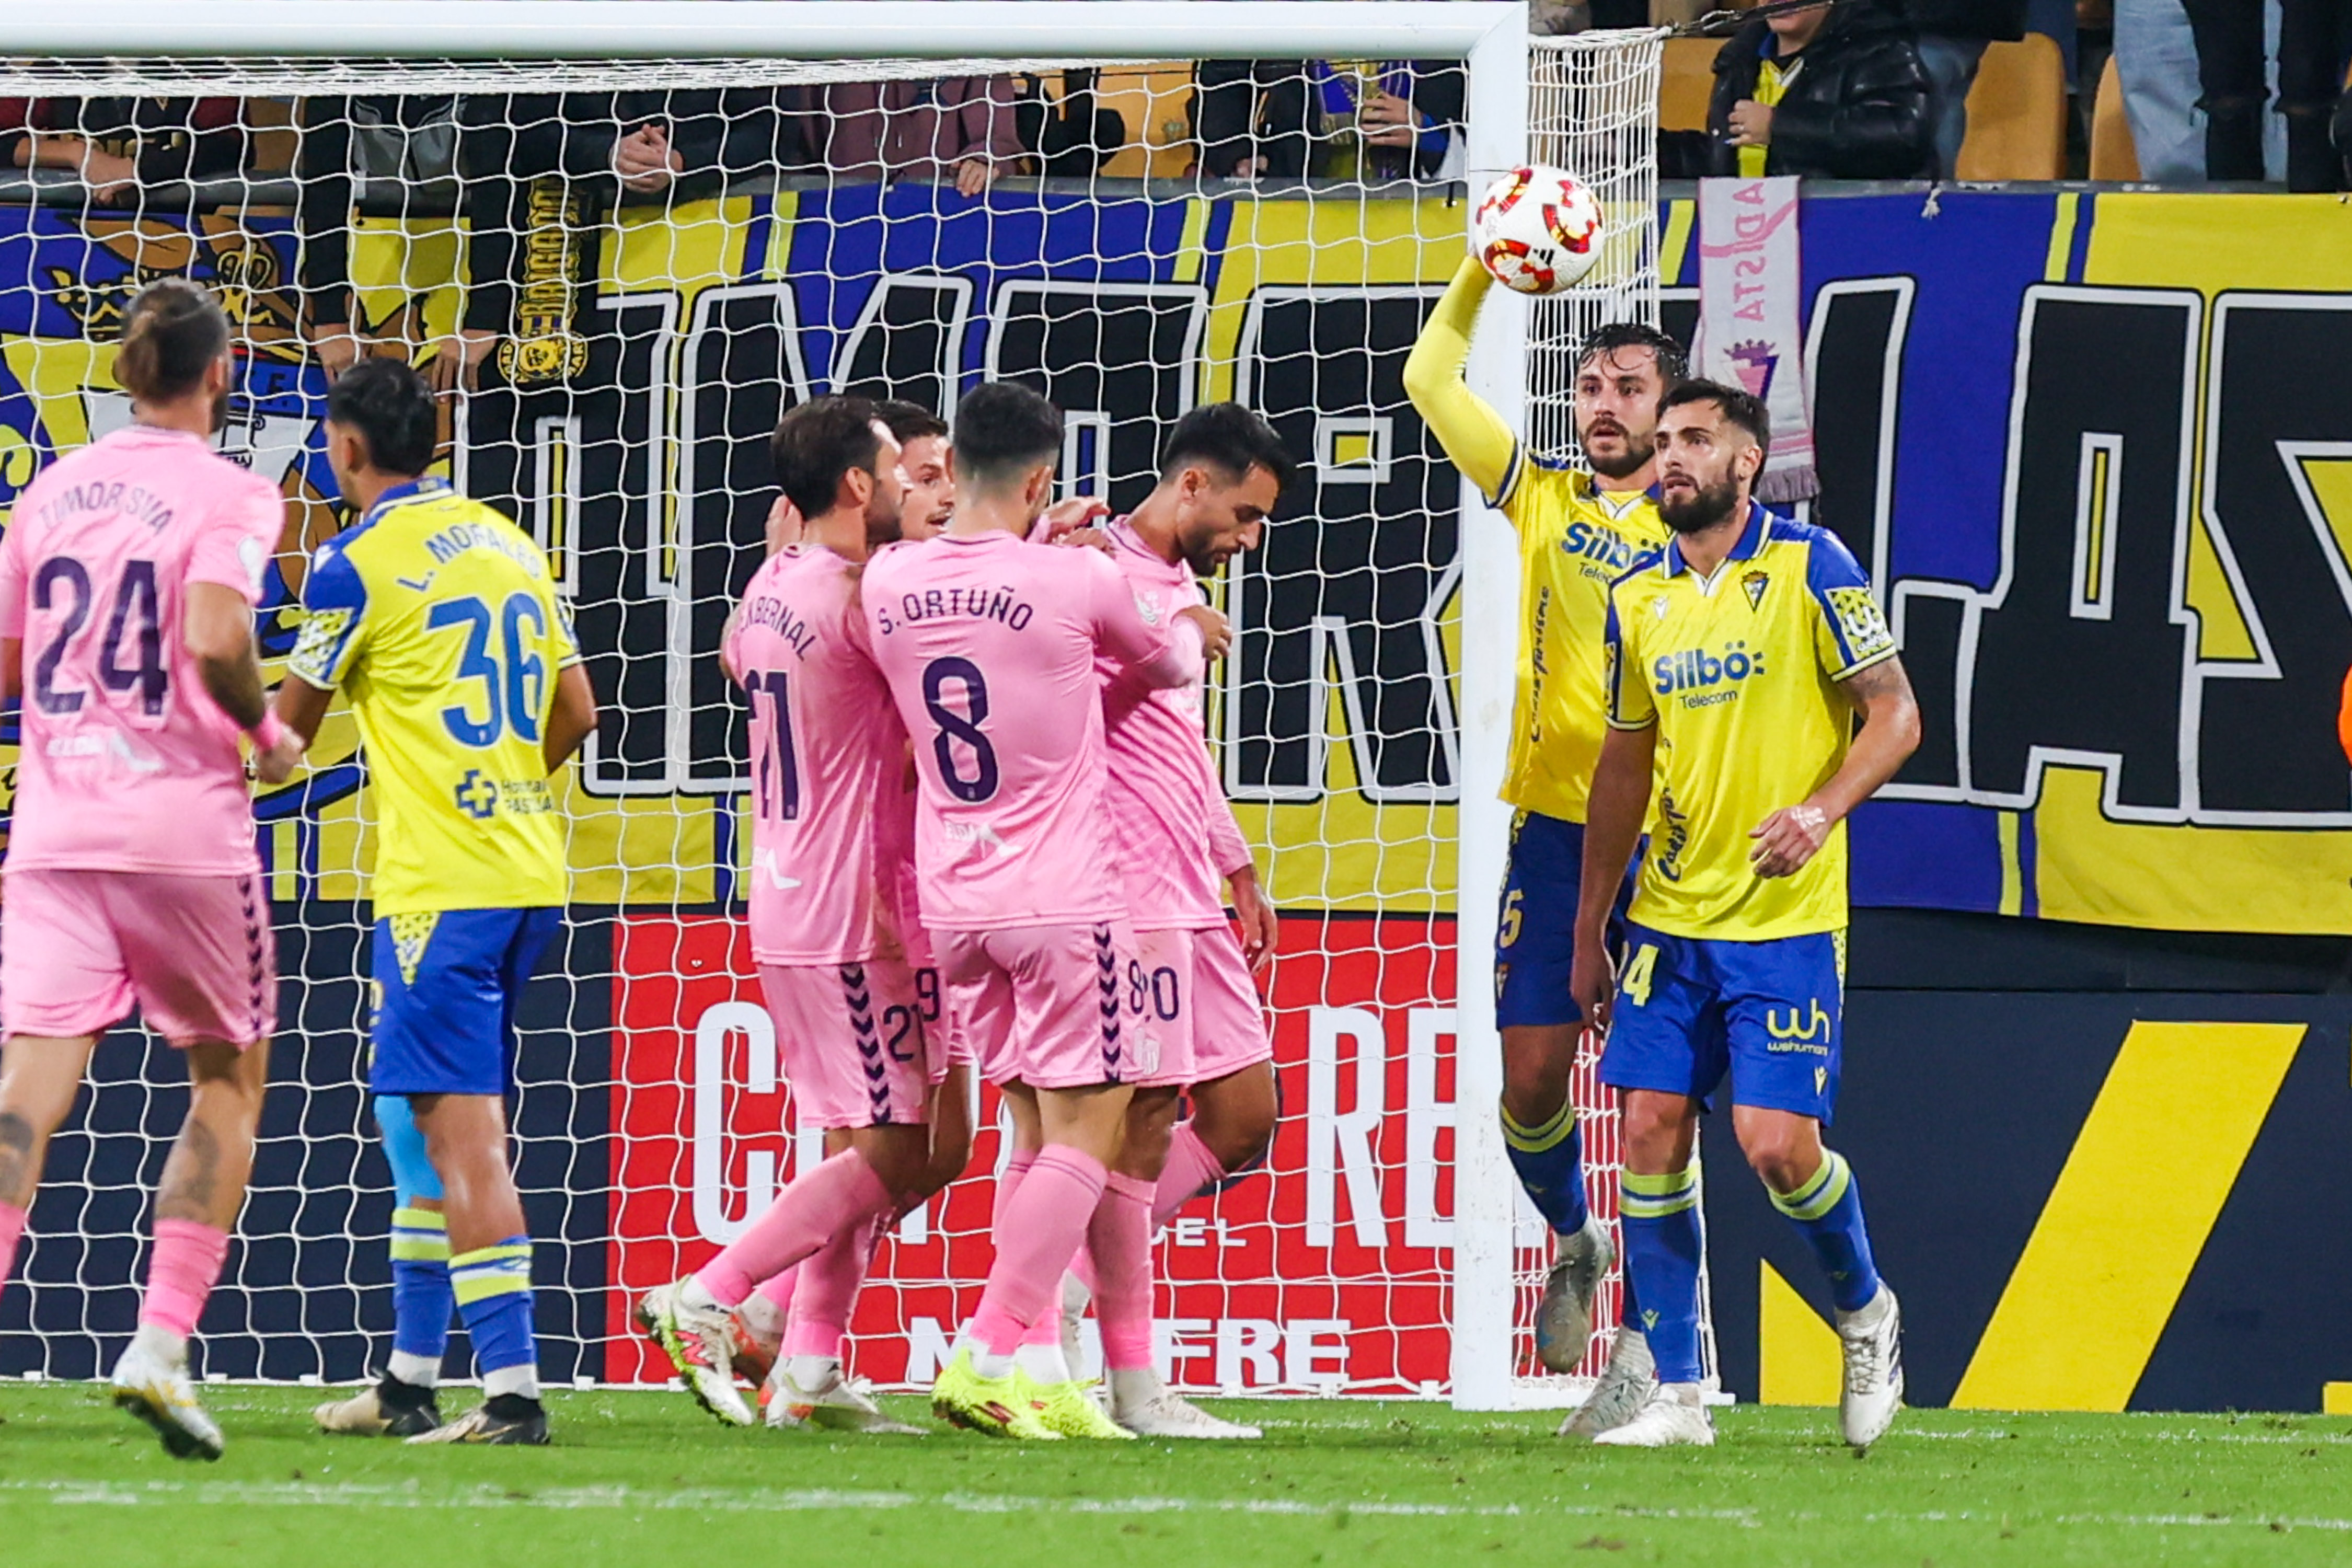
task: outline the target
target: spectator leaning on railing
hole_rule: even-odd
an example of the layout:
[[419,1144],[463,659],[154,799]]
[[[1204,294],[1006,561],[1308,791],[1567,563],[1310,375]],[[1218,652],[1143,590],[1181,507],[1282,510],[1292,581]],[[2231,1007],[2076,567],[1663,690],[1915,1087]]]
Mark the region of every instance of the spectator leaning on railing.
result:
[[307,308],[306,323],[314,352],[331,378],[339,376],[361,357],[361,340],[353,326],[354,302],[348,262],[359,179],[365,176],[396,182],[406,191],[454,177],[457,100],[452,95],[388,94],[362,97],[320,96],[301,98],[295,108],[299,139],[294,165],[297,181],[296,226],[299,240],[299,275]]
[[88,99],[0,99],[0,156],[19,169],[55,168],[78,172],[98,205],[132,205],[138,192],[171,183],[234,174],[245,166],[250,147],[239,99],[99,97]]
[[1009,75],[988,75],[905,80],[834,83],[823,89],[823,112],[810,118],[808,140],[824,165],[837,179],[863,181],[911,179],[950,182],[965,196],[978,195],[1001,175],[1021,173],[1026,154],[1019,136],[1013,81]]
[[457,161],[467,226],[467,289],[459,330],[423,368],[438,391],[472,384],[494,351],[504,379],[521,387],[560,384],[584,367],[589,345],[574,325],[585,280],[595,276],[590,255],[599,212],[617,202],[685,201],[717,193],[733,177],[767,178],[806,163],[794,115],[782,111],[777,89],[733,89],[558,94],[486,94],[460,99]]
[[1909,25],[1885,0],[1843,0],[1749,21],[1724,45],[1715,62],[1716,78],[1706,133],[1670,133],[1662,139],[1670,173],[1689,175],[1787,175],[1842,179],[1931,178],[1937,171],[1929,110],[1932,90]]
[[1214,178],[1357,177],[1369,181],[1457,179],[1463,164],[1465,81],[1459,64],[1442,61],[1202,61],[1196,68],[1194,132],[1201,148],[1201,173]]

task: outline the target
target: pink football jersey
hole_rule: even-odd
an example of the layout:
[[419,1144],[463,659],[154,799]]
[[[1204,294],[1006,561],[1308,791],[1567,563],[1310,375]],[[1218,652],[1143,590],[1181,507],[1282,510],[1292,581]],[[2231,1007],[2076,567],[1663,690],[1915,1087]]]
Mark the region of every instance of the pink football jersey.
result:
[[770,558],[750,582],[726,645],[727,662],[750,699],[753,826],[749,901],[753,954],[762,963],[790,966],[853,963],[904,953],[898,918],[898,868],[911,828],[888,819],[911,815],[911,800],[903,788],[907,740],[890,695],[867,650],[866,629],[856,605],[857,568],[821,545],[793,544]]
[[1103,921],[1125,911],[1105,797],[1106,749],[1097,658],[1130,668],[1145,683],[1168,687],[1198,681],[1202,661],[1198,630],[1149,624],[1118,569],[1097,550],[1031,545],[1008,533],[992,532],[891,546],[877,553],[866,571],[864,605],[875,654],[912,739],[920,784],[915,847],[924,923],[937,931]]
[[[1103,660],[1097,669],[1102,679],[1109,763],[1108,795],[1132,924],[1139,931],[1202,928],[1224,922],[1222,877],[1252,862],[1210,758],[1204,737],[1202,681],[1154,690],[1124,668]],[[1169,624],[1182,608],[1206,602],[1188,563],[1166,562],[1121,519],[1108,526],[1113,558],[1148,620]]]
[[0,637],[21,639],[24,695],[10,862],[13,867],[187,874],[253,874],[259,865],[238,726],[208,694],[183,639],[189,584],[218,584],[255,605],[286,521],[281,493],[191,435],[133,425],[49,465],[17,499],[0,551]]

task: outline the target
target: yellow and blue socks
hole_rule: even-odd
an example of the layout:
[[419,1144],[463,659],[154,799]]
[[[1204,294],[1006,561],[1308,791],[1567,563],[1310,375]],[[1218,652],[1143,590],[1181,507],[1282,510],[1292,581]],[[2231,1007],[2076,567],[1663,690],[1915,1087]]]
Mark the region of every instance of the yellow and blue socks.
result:
[[1581,1142],[1573,1100],[1564,1100],[1557,1113],[1536,1127],[1522,1126],[1507,1109],[1497,1109],[1510,1163],[1533,1205],[1556,1232],[1571,1236],[1586,1224],[1588,1207],[1581,1163]]
[[394,1318],[393,1355],[386,1370],[402,1383],[426,1389],[436,1386],[446,1350],[454,1297],[450,1278],[450,1255],[445,1217],[440,1213],[404,1206],[394,1211],[391,1247]]
[[471,1340],[486,1395],[515,1394],[535,1401],[539,1396],[530,1275],[531,1247],[527,1236],[516,1235],[487,1247],[452,1257],[450,1270],[457,1307]]
[[1643,1331],[1661,1383],[1697,1383],[1703,1375],[1699,1332],[1699,1277],[1703,1240],[1698,1207],[1698,1180],[1696,1168],[1655,1176],[1626,1172],[1622,1175],[1621,1220],[1629,1299],[1638,1292],[1639,1311],[1628,1318]]
[[1770,1194],[1775,1207],[1791,1220],[1809,1244],[1831,1284],[1833,1301],[1840,1312],[1852,1312],[1868,1304],[1881,1288],[1867,1233],[1858,1184],[1843,1156],[1824,1148],[1822,1163],[1813,1176],[1790,1194]]
[[395,1208],[392,1219],[390,1251],[394,1311],[394,1351],[386,1372],[398,1382],[417,1388],[436,1388],[445,1358],[454,1305],[446,1218],[441,1213],[419,1206],[422,1202],[438,1202],[444,1194],[405,1097],[380,1096],[374,1107],[394,1176]]

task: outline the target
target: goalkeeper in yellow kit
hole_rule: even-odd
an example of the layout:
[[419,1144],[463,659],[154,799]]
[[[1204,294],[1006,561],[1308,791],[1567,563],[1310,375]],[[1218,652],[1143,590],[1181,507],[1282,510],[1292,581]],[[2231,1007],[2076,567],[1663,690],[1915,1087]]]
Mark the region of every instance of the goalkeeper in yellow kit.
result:
[[[1496,1012],[1505,1058],[1501,1119],[1510,1159],[1528,1195],[1557,1234],[1556,1255],[1535,1324],[1539,1356],[1553,1371],[1570,1371],[1584,1354],[1596,1290],[1612,1260],[1606,1231],[1587,1209],[1570,1077],[1584,1016],[1570,989],[1587,795],[1604,733],[1603,634],[1610,581],[1669,538],[1653,496],[1657,402],[1686,374],[1682,347],[1655,329],[1628,322],[1601,327],[1580,347],[1573,387],[1574,421],[1584,468],[1537,457],[1462,380],[1473,325],[1491,278],[1475,258],[1466,258],[1426,324],[1404,370],[1405,390],[1454,464],[1517,528],[1521,546],[1523,620],[1511,752],[1504,798],[1517,807],[1496,947]],[[1629,1292],[1607,1375],[1562,1433],[1590,1435],[1631,1418],[1646,1397],[1652,1368]]]

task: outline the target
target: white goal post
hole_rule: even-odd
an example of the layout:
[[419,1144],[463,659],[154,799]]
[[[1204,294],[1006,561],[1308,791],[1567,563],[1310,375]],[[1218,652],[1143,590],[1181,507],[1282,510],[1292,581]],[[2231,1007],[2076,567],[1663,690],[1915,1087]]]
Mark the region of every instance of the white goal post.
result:
[[[1569,166],[1594,185],[1612,226],[1607,258],[1585,287],[1535,307],[1498,289],[1481,317],[1468,382],[1540,451],[1570,447],[1557,355],[1592,324],[1611,319],[1658,320],[1655,133],[1660,33],[1530,40],[1524,0],[1257,0],[1218,5],[1163,0],[868,0],[856,5],[781,0],[88,0],[77,5],[0,3],[0,28],[16,89],[123,87],[158,92],[173,70],[191,91],[206,85],[206,66],[232,68],[230,91],[272,93],[459,90],[475,70],[545,61],[554,75],[502,91],[632,84],[621,63],[638,62],[663,87],[777,81],[782,62],[879,78],[970,68],[1212,58],[1462,60],[1467,72],[1464,223],[1486,183],[1531,157]],[[1564,1404],[1576,1391],[1568,1379],[1525,1377],[1524,1300],[1529,1284],[1521,1204],[1493,1111],[1502,1086],[1490,968],[1511,811],[1499,798],[1510,733],[1519,633],[1517,545],[1509,523],[1463,484],[1453,617],[1459,622],[1457,833],[1451,889],[1454,912],[1454,1083],[1450,1385],[1457,1407],[1491,1410]]]

